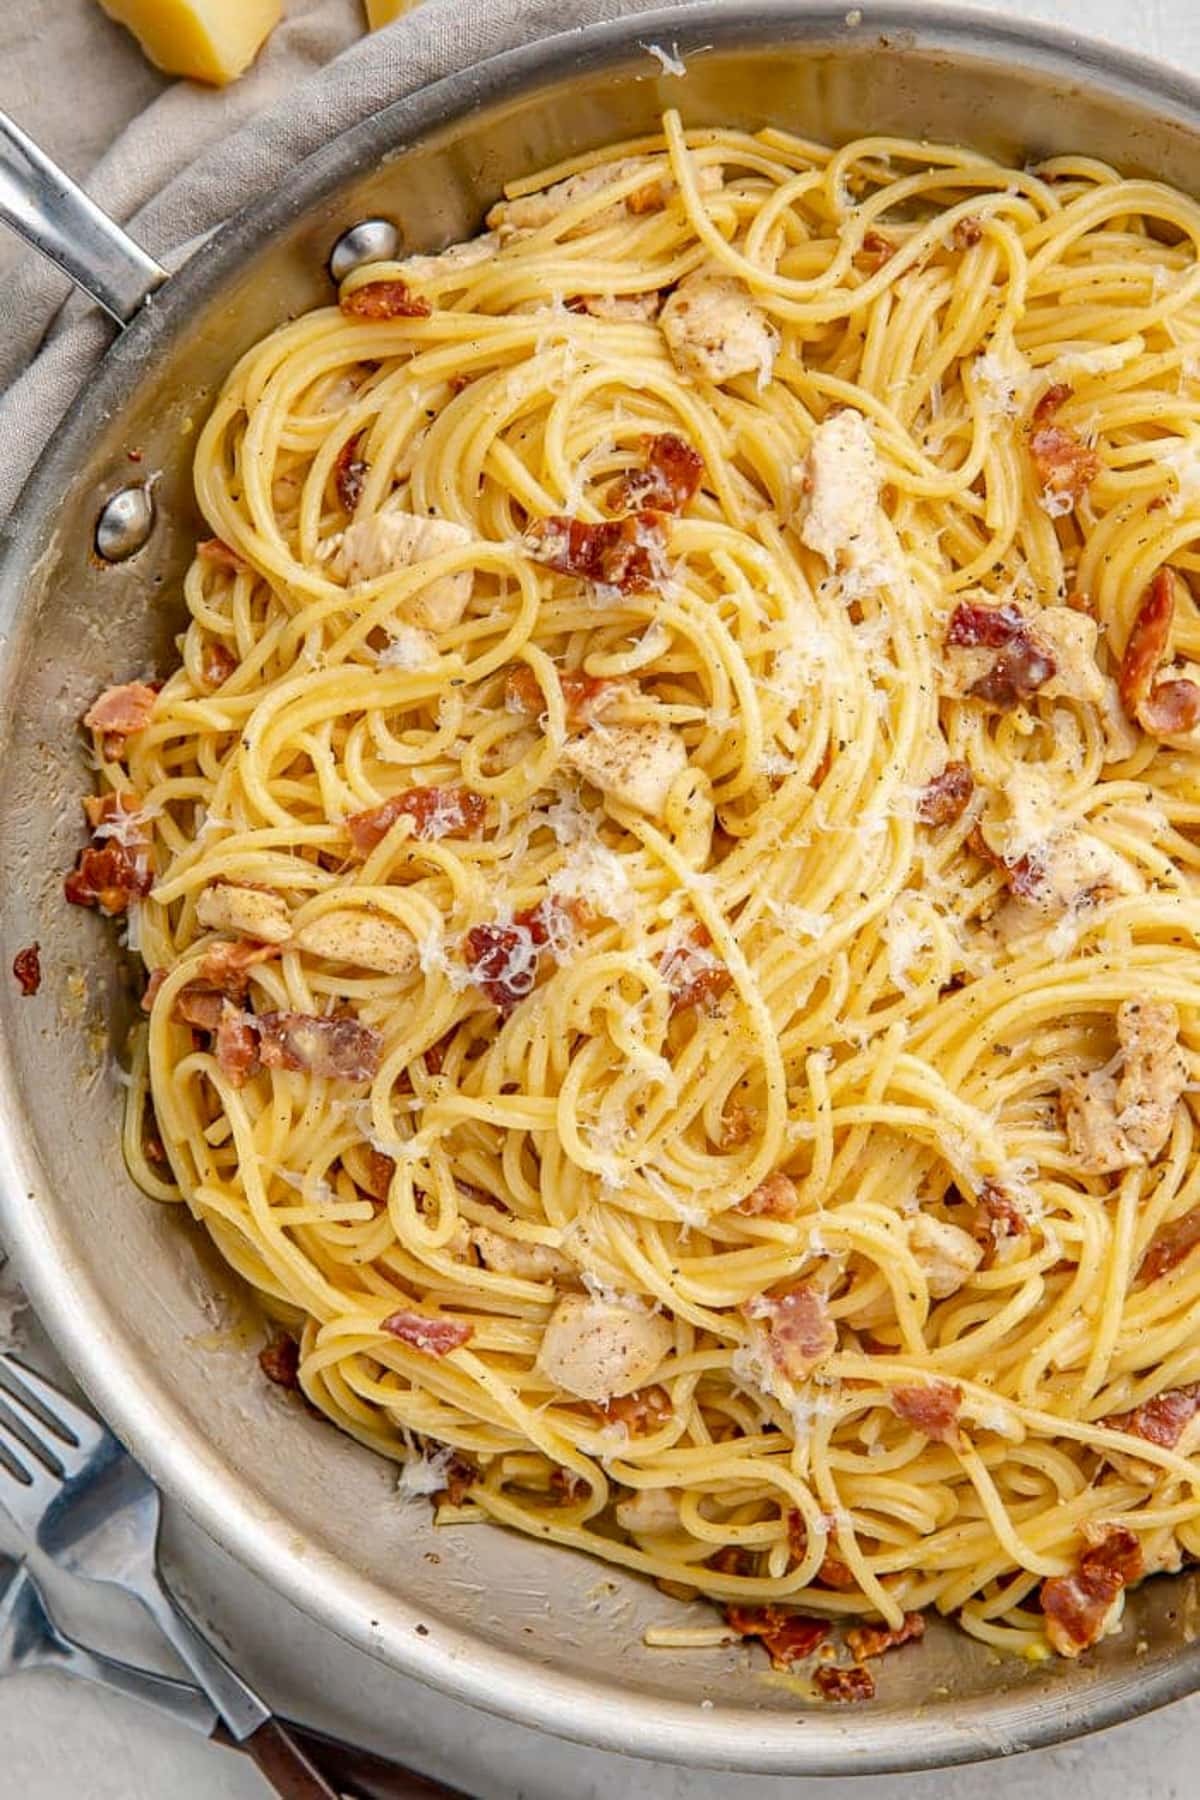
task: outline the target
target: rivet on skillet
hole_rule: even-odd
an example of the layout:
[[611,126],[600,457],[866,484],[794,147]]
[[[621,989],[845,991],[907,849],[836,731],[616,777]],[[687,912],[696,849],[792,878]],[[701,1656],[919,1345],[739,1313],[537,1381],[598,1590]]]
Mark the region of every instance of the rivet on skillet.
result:
[[145,545],[154,523],[155,509],[150,484],[136,484],[117,490],[104,505],[98,517],[95,534],[95,547],[98,555],[107,562],[114,563],[128,559]]
[[393,223],[380,217],[360,221],[346,230],[334,243],[329,262],[329,270],[334,281],[339,283],[354,270],[369,263],[394,259],[399,246],[399,232]]

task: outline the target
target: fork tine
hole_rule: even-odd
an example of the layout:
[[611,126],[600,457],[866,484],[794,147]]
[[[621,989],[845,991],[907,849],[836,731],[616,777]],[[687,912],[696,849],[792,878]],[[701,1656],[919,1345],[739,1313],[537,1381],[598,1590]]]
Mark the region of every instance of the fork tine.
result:
[[0,1409],[0,1468],[9,1479],[0,1479],[0,1506],[7,1508],[25,1529],[35,1529],[41,1517],[62,1488],[61,1477],[51,1472],[21,1439],[7,1415]]
[[69,1445],[76,1447],[80,1455],[63,1454],[55,1445],[55,1452],[67,1467],[84,1460],[104,1441],[108,1431],[103,1423],[72,1401],[58,1387],[7,1352],[0,1352],[0,1367],[7,1379],[0,1387],[0,1393],[19,1403],[44,1427],[48,1426]]

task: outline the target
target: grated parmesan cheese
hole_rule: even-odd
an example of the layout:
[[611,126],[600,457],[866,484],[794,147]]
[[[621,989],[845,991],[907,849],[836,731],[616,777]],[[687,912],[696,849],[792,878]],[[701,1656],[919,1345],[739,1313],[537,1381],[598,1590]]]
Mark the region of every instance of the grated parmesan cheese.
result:
[[390,641],[377,655],[378,666],[412,670],[427,668],[438,662],[438,652],[436,644],[431,634],[415,626],[399,623],[392,627]]
[[679,54],[679,46],[677,41],[673,41],[669,52],[657,43],[646,43],[641,41],[639,46],[658,62],[664,75],[682,78],[687,72],[685,63]]
[[554,898],[580,900],[595,912],[618,922],[630,919],[636,910],[636,898],[624,863],[618,855],[602,843],[581,838],[575,842],[562,866],[549,881],[549,892]]
[[1003,344],[977,356],[973,365],[973,374],[987,410],[1002,417],[1015,417],[1021,410],[1034,379],[1033,371],[1025,358],[1010,339]]
[[446,1488],[454,1453],[449,1445],[427,1446],[421,1454],[412,1453],[399,1472],[396,1483],[396,1494],[405,1502],[428,1497]]

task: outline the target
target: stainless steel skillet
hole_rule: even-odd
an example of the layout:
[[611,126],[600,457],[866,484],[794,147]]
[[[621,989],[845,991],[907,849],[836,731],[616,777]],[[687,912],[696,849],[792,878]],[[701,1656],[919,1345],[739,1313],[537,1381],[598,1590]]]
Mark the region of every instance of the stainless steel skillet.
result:
[[[5,861],[0,964],[37,937],[48,977],[36,1002],[0,984],[0,1225],[43,1317],[90,1393],[153,1474],[225,1546],[346,1639],[456,1695],[525,1722],[635,1754],[766,1772],[863,1772],[962,1761],[1054,1741],[1124,1719],[1200,1687],[1193,1577],[1154,1582],[1133,1598],[1130,1627],[1077,1666],[1000,1663],[947,1627],[882,1666],[879,1701],[851,1712],[817,1708],[767,1680],[744,1650],[678,1655],[641,1648],[641,1627],[672,1609],[658,1592],[572,1556],[482,1527],[434,1536],[422,1511],[397,1503],[390,1469],[263,1390],[245,1343],[237,1285],[179,1213],[150,1205],[132,1190],[121,1164],[112,1058],[131,1000],[111,931],[61,905],[60,878],[77,848],[77,796],[85,781],[74,723],[101,682],[168,658],[179,619],[176,585],[197,527],[187,468],[198,424],[235,355],[284,317],[330,296],[326,262],[334,241],[356,219],[385,216],[414,250],[470,233],[503,181],[578,150],[651,128],[663,104],[679,105],[691,123],[780,124],[835,141],[875,129],[970,141],[1014,161],[1072,149],[1200,190],[1200,90],[1193,82],[1113,50],[983,15],[921,6],[869,6],[857,12],[782,3],[646,15],[512,52],[386,109],[300,165],[283,188],[232,222],[135,312],[44,455],[5,531],[0,572],[0,721],[4,757],[0,825]],[[93,553],[96,518],[113,492],[154,471],[157,520],[146,546],[127,562],[105,566]],[[689,73],[669,78],[641,45],[677,43]]]

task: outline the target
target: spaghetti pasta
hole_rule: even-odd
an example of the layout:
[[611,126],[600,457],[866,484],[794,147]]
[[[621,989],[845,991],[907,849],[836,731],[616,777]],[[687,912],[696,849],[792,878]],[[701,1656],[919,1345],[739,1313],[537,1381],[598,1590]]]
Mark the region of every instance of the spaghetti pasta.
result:
[[687,130],[669,113],[660,135],[565,163],[513,188],[476,242],[351,274],[334,305],[289,322],[239,360],[202,431],[194,483],[212,533],[187,573],[181,663],[158,691],[110,690],[90,716],[103,770],[72,898],[123,913],[152,981],[130,1089],[127,1160],[149,1194],[181,1197],[299,1345],[299,1383],[335,1424],[406,1467],[410,1491],[447,1488],[441,1518],[485,1517],[719,1600],[786,1663],[820,1640],[788,1614],[882,1617],[874,1648],[919,1635],[910,1615],[935,1606],[996,1647],[1075,1654],[1116,1624],[1126,1584],[1200,1553],[1200,1336],[1200,1162],[1190,1093],[1200,1021],[1196,575],[1200,575],[1200,209],[1185,196],[1078,156],[1015,171],[968,150],[871,137],[833,151],[780,131]]

